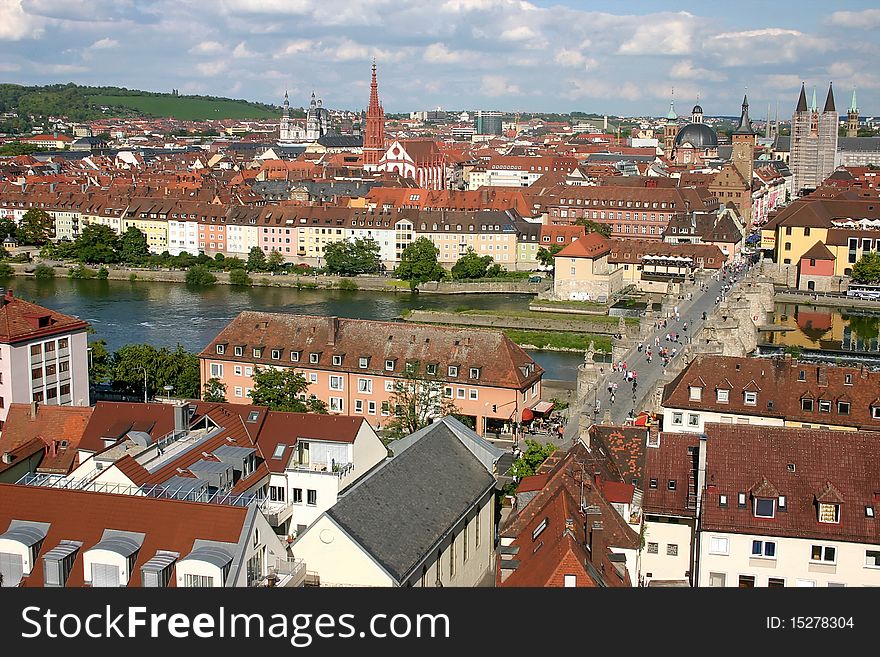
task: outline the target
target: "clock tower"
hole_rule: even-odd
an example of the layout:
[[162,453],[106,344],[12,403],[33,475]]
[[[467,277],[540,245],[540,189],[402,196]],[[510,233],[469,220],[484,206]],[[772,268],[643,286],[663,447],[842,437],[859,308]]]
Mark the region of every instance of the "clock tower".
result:
[[747,96],[744,97],[739,125],[732,135],[732,163],[742,176],[747,185],[751,187],[754,162],[754,150],[756,143],[756,135],[751,126],[748,111],[749,106]]

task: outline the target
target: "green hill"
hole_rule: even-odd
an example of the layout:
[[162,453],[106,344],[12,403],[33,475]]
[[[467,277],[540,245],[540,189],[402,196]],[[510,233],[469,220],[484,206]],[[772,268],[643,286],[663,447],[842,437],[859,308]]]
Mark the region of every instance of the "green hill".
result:
[[[182,120],[268,118],[277,118],[280,114],[280,107],[267,104],[210,96],[191,96],[149,92],[118,87],[102,87],[82,86],[69,83],[41,86],[26,86],[10,84],[0,84],[0,112],[17,112],[20,119],[5,122],[6,130],[0,124],[0,131],[17,131],[28,128],[30,116],[40,120],[48,116],[65,116],[72,121],[85,121],[108,117],[134,117],[138,116],[178,118]],[[293,111],[294,116],[303,116],[301,112]]]

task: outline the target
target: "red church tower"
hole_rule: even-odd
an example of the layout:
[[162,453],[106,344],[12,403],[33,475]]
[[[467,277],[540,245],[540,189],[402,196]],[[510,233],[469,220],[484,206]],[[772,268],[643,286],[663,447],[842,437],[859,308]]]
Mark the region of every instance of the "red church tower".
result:
[[364,170],[369,171],[375,171],[385,151],[384,111],[379,102],[377,90],[376,65],[373,60],[370,99],[367,111],[363,147]]

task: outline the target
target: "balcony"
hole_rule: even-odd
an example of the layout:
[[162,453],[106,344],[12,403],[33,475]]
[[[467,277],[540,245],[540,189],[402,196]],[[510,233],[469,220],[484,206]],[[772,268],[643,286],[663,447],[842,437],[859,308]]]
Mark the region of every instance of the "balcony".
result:
[[302,470],[320,474],[335,475],[341,480],[355,469],[353,463],[333,463],[329,464],[320,462],[311,462],[307,463],[293,463],[291,467],[295,470]]
[[248,586],[255,587],[300,587],[304,585],[306,578],[306,565],[304,560],[290,557],[284,558],[280,557],[275,560],[274,566],[270,565],[267,571],[267,575],[259,579],[250,582]]
[[294,506],[292,502],[273,501],[266,499],[260,502],[260,509],[266,518],[268,523],[273,527],[279,527],[289,518],[293,515]]

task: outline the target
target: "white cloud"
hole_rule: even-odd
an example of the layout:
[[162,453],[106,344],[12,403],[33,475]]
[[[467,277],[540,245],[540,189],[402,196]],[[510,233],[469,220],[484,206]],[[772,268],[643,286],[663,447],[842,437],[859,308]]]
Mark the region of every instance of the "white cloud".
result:
[[248,58],[257,56],[258,53],[251,51],[247,48],[246,43],[243,41],[236,45],[232,52],[232,56],[237,59]]
[[472,62],[478,54],[472,51],[451,51],[442,43],[433,43],[426,47],[423,54],[423,59],[428,62],[433,63],[448,64]]
[[670,77],[677,79],[688,79],[712,81],[723,81],[727,79],[726,75],[699,66],[695,66],[692,60],[682,60],[675,64],[670,70]]
[[487,96],[494,97],[508,95],[519,94],[520,90],[519,86],[508,82],[506,77],[498,75],[483,75],[481,83],[481,92]]
[[16,41],[27,38],[39,38],[43,33],[44,20],[29,13],[23,9],[21,0],[0,0],[0,40],[9,40]]
[[692,14],[685,12],[681,12],[677,14],[636,17],[636,20],[626,20],[632,32],[631,36],[619,46],[618,53],[628,55],[678,55],[691,53],[694,41],[694,33],[699,23]]
[[15,63],[3,62],[0,65],[0,72],[15,72],[20,70],[20,65]]
[[216,41],[203,41],[198,44],[189,50],[190,53],[197,54],[202,54],[209,55],[218,54],[225,51],[225,47],[220,43]]
[[325,48],[322,55],[331,61],[339,62],[358,61],[366,61],[373,57],[382,62],[399,61],[405,57],[405,53],[401,50],[387,50],[361,44],[347,38],[343,38],[338,45]]
[[206,62],[198,63],[195,67],[196,71],[201,75],[208,77],[216,76],[226,71],[228,67],[228,63],[224,60],[219,60],[211,62]]
[[555,53],[554,62],[561,66],[571,68],[583,68],[587,70],[593,69],[598,66],[598,60],[586,57],[584,54],[577,50],[573,49],[562,48]]
[[283,57],[307,52],[315,48],[316,42],[306,39],[298,39],[287,43],[280,52],[277,53],[272,57],[276,59]]
[[828,22],[833,25],[853,29],[870,29],[880,27],[880,9],[868,9],[860,12],[846,11],[841,11],[835,12],[828,18]]
[[721,33],[709,38],[704,45],[708,54],[715,55],[720,66],[751,66],[762,63],[794,63],[809,55],[826,52],[835,48],[834,42],[829,39],[804,33],[798,30],[775,28],[765,28],[756,30]]
[[88,71],[88,68],[80,65],[68,64],[53,64],[49,65],[37,65],[38,70],[58,75],[61,74],[80,73]]
[[111,38],[107,37],[94,42],[89,48],[93,50],[106,49],[110,49],[118,47],[120,45],[118,41]]

